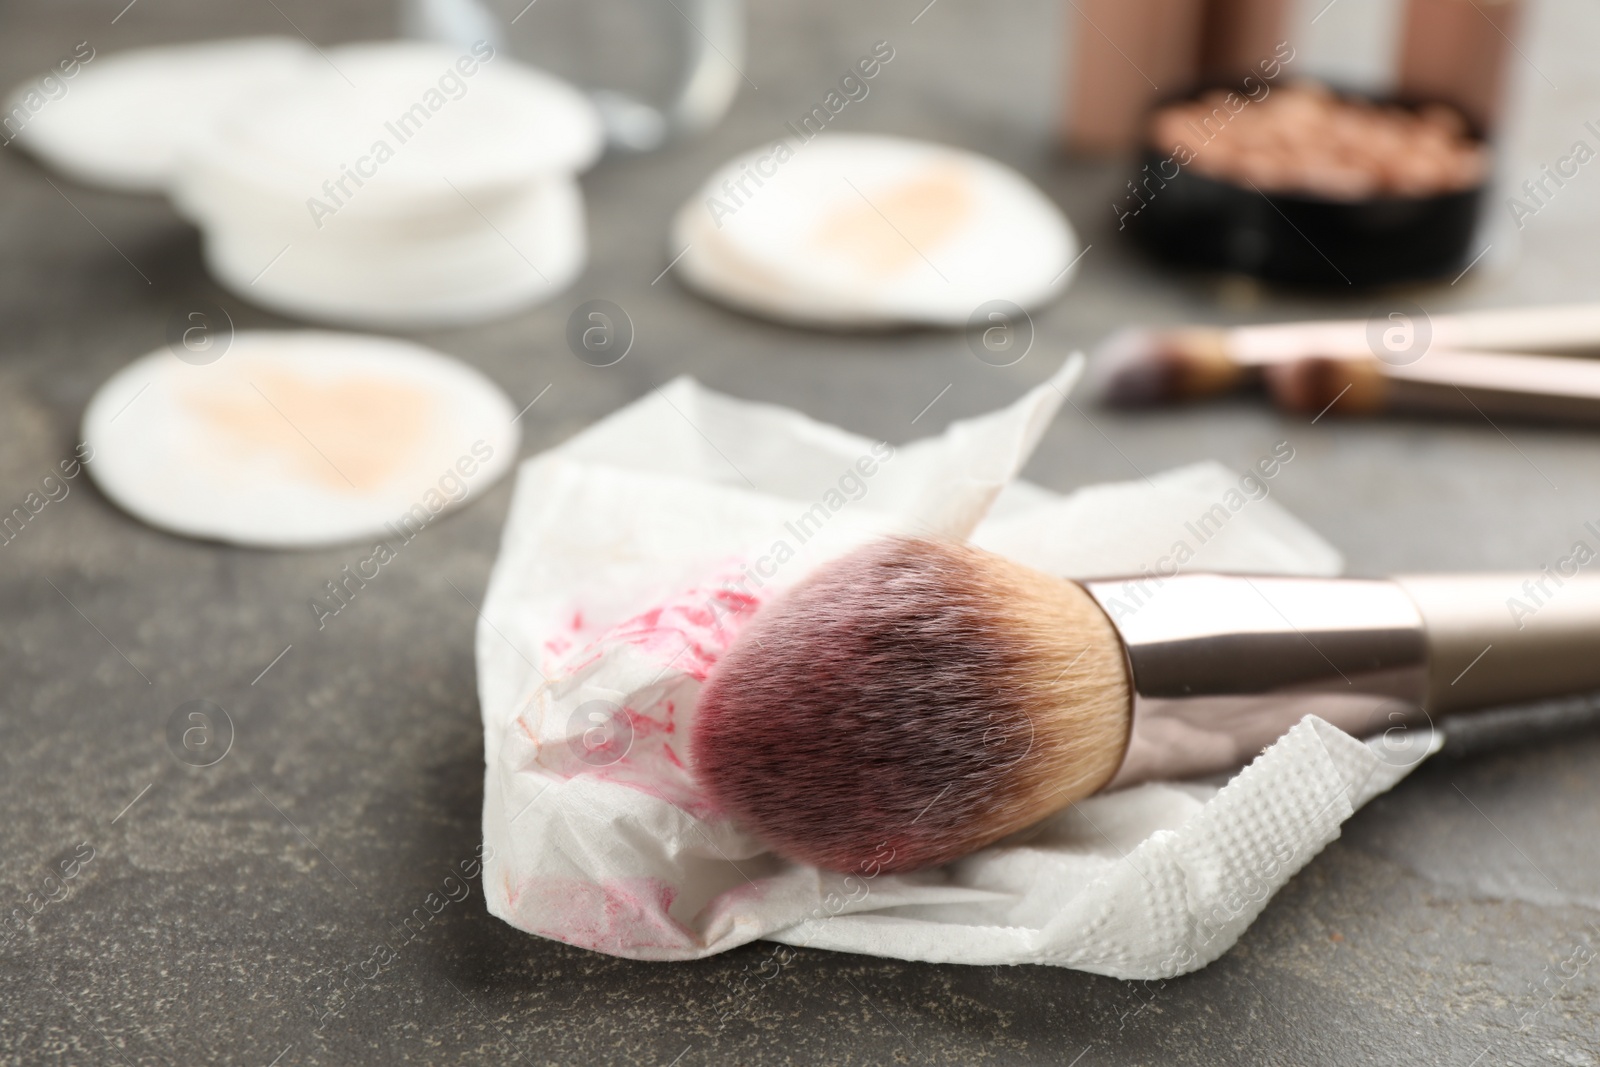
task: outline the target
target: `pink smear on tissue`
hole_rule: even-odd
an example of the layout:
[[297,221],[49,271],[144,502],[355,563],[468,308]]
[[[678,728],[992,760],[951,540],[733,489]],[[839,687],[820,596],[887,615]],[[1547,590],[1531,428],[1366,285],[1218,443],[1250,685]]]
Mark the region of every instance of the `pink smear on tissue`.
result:
[[582,948],[617,955],[648,955],[651,948],[680,952],[698,947],[698,938],[668,913],[678,891],[658,878],[638,877],[602,881],[598,884],[564,878],[538,878],[525,881],[511,900],[520,914],[529,920],[532,932]]
[[565,627],[566,633],[546,640],[543,647],[547,656],[551,661],[559,663],[577,646],[577,638],[582,635],[585,628],[584,616],[582,610],[573,610],[570,620]]
[[[677,720],[680,702],[663,698],[637,710],[631,706],[623,708],[623,713],[632,731],[631,743],[623,758],[589,772],[596,778],[626,786],[656,798],[704,821],[719,817],[720,811],[706,799],[687,767],[687,761],[675,746],[681,743]],[[680,678],[674,689],[699,685],[692,680]]]
[[651,653],[664,656],[673,669],[700,681],[706,678],[711,668],[754,614],[759,601],[753,595],[725,587],[714,586],[688,590],[612,628],[603,634],[596,643],[627,643]]
[[[626,748],[619,758],[590,760],[601,765],[568,769],[642,791],[700,818],[714,818],[719,812],[705,800],[689,772],[687,755],[681,749],[687,731],[679,731],[679,714],[692,706],[698,687],[759,608],[759,597],[732,587],[732,580],[742,572],[732,568],[704,584],[681,591],[596,635],[584,633],[585,613],[574,608],[564,633],[545,643],[546,652],[556,656],[573,647],[581,649],[561,662],[560,673],[573,674],[593,664],[619,644],[637,648],[662,665],[657,683],[633,693],[622,710],[628,730],[620,731],[615,743]],[[596,748],[592,756],[610,757],[605,748]]]
[[627,643],[661,658],[664,665],[702,682],[718,658],[724,653],[759,605],[759,598],[723,583],[714,582],[677,593],[660,603],[600,633],[586,633],[584,611],[575,609],[562,632],[544,641],[544,651],[559,667],[561,673],[574,673],[599,659],[609,645]]

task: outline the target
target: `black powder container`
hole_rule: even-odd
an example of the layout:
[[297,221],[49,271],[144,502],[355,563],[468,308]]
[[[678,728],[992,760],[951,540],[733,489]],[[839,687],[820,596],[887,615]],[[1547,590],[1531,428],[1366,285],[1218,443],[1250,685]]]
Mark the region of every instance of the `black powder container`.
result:
[[[1305,193],[1260,190],[1249,185],[1198,173],[1147,142],[1133,184],[1119,210],[1121,226],[1146,252],[1171,265],[1244,274],[1291,286],[1322,289],[1364,289],[1451,276],[1470,263],[1471,243],[1488,179],[1472,187],[1424,196],[1382,195],[1359,199],[1336,199]],[[1197,99],[1207,90],[1198,90],[1175,99]],[[1343,99],[1366,99],[1342,93]]]

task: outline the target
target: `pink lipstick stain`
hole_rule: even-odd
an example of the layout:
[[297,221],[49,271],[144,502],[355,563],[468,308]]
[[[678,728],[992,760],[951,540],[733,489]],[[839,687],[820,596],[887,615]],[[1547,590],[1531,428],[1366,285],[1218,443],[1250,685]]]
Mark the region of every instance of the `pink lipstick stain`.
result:
[[[624,722],[586,751],[587,760],[539,760],[550,771],[566,777],[590,775],[644,792],[699,818],[714,817],[718,811],[707,802],[689,774],[679,717],[692,711],[699,686],[756,612],[761,600],[755,595],[733,587],[733,580],[744,575],[741,567],[731,564],[704,583],[687,588],[605,630],[585,632],[591,624],[581,606],[573,606],[559,633],[544,642],[545,654],[559,666],[547,674],[571,676],[592,667],[618,646],[633,646],[661,664],[660,676],[649,685],[632,693],[619,713]],[[524,720],[518,725],[537,748],[538,724]]]
[[719,813],[705,798],[674,745],[678,732],[677,715],[680,702],[667,696],[699,683],[684,678],[666,690],[661,698],[644,706],[642,710],[627,706],[621,711],[632,733],[631,742],[625,754],[615,761],[588,771],[594,777],[628,787],[656,798],[702,820],[713,818]]
[[578,641],[583,637],[585,629],[584,613],[580,610],[574,609],[571,614],[569,620],[564,626],[564,632],[546,640],[543,644],[547,664],[560,664],[578,645]]
[[601,636],[598,643],[623,643],[632,645],[657,656],[665,656],[671,668],[702,682],[757,608],[758,600],[750,594],[722,587],[690,589],[614,627]]
[[[587,749],[587,757],[598,766],[554,754],[554,766],[538,760],[545,772],[564,777],[591,776],[647,794],[701,820],[712,820],[721,814],[702,794],[688,768],[687,752],[681,751],[700,685],[757,611],[761,598],[731,586],[744,570],[734,564],[702,584],[678,592],[609,628],[595,628],[591,614],[574,605],[559,631],[543,644],[552,679],[588,671],[619,646],[632,646],[662,665],[657,678],[631,693],[612,720],[615,736]],[[623,877],[592,882],[573,878],[535,877],[505,884],[507,900],[532,932],[583,948],[615,954],[649,953],[653,949],[676,953],[701,947],[696,935],[668,913],[679,890],[655,877]],[[540,747],[536,704],[530,704],[519,717],[519,727],[538,753]],[[613,743],[622,750],[611,760]]]

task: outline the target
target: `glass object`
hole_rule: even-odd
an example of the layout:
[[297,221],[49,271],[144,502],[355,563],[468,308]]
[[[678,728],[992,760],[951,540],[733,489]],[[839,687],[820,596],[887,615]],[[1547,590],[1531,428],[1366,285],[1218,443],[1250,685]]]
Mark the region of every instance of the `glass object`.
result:
[[443,41],[466,47],[483,39],[523,61],[569,80],[588,91],[601,114],[612,150],[648,153],[676,139],[706,131],[724,116],[745,76],[742,0],[401,0],[401,32],[407,36]]

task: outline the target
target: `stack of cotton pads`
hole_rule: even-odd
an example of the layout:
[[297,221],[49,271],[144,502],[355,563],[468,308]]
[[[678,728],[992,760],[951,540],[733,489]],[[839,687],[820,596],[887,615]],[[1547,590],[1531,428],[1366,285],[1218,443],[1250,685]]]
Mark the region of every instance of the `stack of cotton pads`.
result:
[[498,387],[469,366],[420,346],[386,337],[309,332],[242,332],[212,361],[197,366],[163,348],[129,364],[101,385],[85,412],[83,430],[91,474],[106,496],[132,514],[155,526],[186,535],[264,547],[304,547],[375,537],[403,544],[440,514],[493,484],[514,462],[519,441],[516,407]]
[[842,328],[910,325],[964,326],[982,306],[1000,299],[1027,309],[1047,301],[1067,285],[1078,242],[1063,214],[1037,188],[1013,170],[985,157],[939,145],[883,136],[822,134],[806,142],[784,141],[744,155],[717,171],[676,214],[670,251],[685,282],[710,297],[780,321]]
[[583,203],[574,175],[598,158],[603,139],[595,110],[574,87],[524,66],[483,42],[465,50],[435,43],[389,42],[345,46],[318,53],[294,43],[265,39],[166,48],[99,59],[85,66],[64,97],[31,116],[22,142],[72,175],[121,188],[165,188],[180,211],[202,228],[206,261],[220,281],[240,296],[293,315],[396,329],[465,324],[512,312],[562,289],[582,270],[586,255]]
[[326,69],[293,89],[229,109],[190,155],[175,189],[179,207],[202,225],[207,262],[222,282],[241,295],[302,316],[393,326],[423,326],[471,322],[505,313],[562,289],[581,270],[585,257],[582,199],[572,175],[597,157],[602,133],[593,109],[575,89],[505,58],[482,42],[465,55],[445,45],[389,43],[331,49]]

